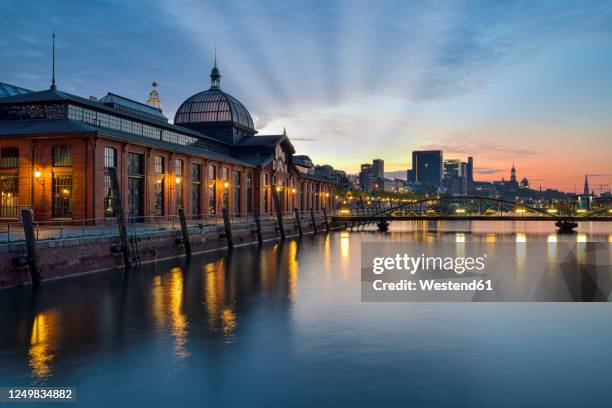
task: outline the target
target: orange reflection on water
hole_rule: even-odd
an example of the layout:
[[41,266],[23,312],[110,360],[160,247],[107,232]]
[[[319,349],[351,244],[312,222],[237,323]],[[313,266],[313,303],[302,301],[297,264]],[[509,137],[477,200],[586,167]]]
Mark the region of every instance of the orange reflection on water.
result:
[[184,358],[189,355],[186,346],[188,335],[188,324],[186,316],[182,311],[184,289],[184,285],[181,267],[174,267],[170,272],[170,280],[169,291],[170,299],[169,303],[170,315],[170,323],[171,333],[175,340],[175,354],[180,358]]
[[34,319],[30,339],[30,344],[28,352],[29,360],[29,365],[31,369],[31,376],[38,378],[48,378],[51,374],[51,364],[54,359],[53,353],[51,349],[51,343],[56,335],[57,323],[57,315],[52,311],[38,313]]
[[527,238],[525,233],[516,233],[516,274],[517,280],[524,280],[525,276],[526,269],[527,251]]
[[297,241],[294,240],[289,243],[288,250],[288,269],[289,299],[295,299],[297,295],[297,288],[298,272],[299,266],[297,260],[297,254],[298,246]]
[[349,236],[349,232],[347,231],[341,231],[340,236],[340,241],[341,257],[343,261],[347,261],[349,257],[350,253],[349,251],[350,247]]
[[187,357],[189,353],[186,348],[188,336],[188,320],[182,309],[183,307],[184,285],[182,269],[178,266],[170,270],[168,279],[165,283],[162,276],[155,276],[153,280],[153,285],[151,290],[152,306],[152,310],[158,332],[164,332],[169,329],[171,335],[174,339],[174,343],[175,354],[181,359]]
[[215,332],[220,328],[225,336],[230,336],[237,326],[237,321],[235,312],[233,309],[233,293],[230,292],[228,301],[226,302],[227,291],[226,266],[224,259],[220,259],[213,263],[210,263],[205,266],[204,292],[204,296],[208,318],[209,331]]

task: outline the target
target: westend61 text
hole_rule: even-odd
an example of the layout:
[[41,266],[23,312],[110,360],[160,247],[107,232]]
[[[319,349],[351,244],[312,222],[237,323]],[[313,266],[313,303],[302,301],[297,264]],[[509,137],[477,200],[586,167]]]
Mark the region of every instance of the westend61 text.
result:
[[418,281],[408,280],[402,280],[394,282],[385,282],[381,280],[375,280],[373,283],[374,290],[379,291],[415,291],[419,290],[424,291],[489,291],[493,290],[492,284],[490,279],[485,280],[481,279],[475,279],[470,281],[456,282],[450,280],[444,281],[429,279],[419,279]]

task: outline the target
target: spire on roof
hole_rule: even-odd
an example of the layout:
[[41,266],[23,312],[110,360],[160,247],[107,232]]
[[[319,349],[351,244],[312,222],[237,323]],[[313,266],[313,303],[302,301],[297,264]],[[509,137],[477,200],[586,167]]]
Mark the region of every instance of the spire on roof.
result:
[[53,29],[52,40],[52,79],[50,89],[52,90],[56,90],[55,75],[55,32]]
[[215,45],[214,52],[214,65],[211,71],[210,77],[211,79],[211,89],[220,89],[220,79],[221,77],[220,72],[217,66],[217,56],[216,47]]
[[587,174],[585,174],[585,178],[583,194],[585,195],[589,195],[590,193],[589,189],[588,180]]
[[283,136],[287,136],[286,128],[284,125],[283,130]]
[[151,84],[153,88],[153,89],[149,94],[148,101],[147,99],[146,104],[162,112],[162,103],[159,97],[159,95],[156,89],[159,85],[156,81]]

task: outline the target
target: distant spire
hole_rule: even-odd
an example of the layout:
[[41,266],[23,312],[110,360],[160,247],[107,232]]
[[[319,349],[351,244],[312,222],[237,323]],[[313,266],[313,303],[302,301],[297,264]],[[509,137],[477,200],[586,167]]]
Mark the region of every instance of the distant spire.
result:
[[588,180],[587,174],[585,174],[585,178],[583,194],[585,195],[589,195],[590,193],[589,189]]
[[287,136],[286,128],[284,125],[283,130],[283,136]]
[[55,89],[56,91],[55,72],[55,32],[53,29],[52,42],[52,78],[51,85],[50,89],[54,91]]
[[215,44],[214,51],[214,65],[211,71],[210,77],[211,79],[211,89],[220,89],[220,79],[221,77],[220,72],[217,66],[217,57],[216,46]]

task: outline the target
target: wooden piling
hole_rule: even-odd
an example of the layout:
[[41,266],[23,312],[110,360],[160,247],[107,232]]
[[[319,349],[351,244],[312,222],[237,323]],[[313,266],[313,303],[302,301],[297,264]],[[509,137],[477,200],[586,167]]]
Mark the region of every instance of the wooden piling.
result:
[[298,230],[299,235],[302,236],[303,234],[300,215],[298,208],[294,208],[294,211],[296,223]]
[[275,206],[278,226],[279,231],[280,235],[280,238],[284,240],[285,238],[285,232],[283,226],[282,214],[282,210],[279,196],[278,195],[277,187],[273,185],[273,198]]
[[327,210],[324,206],[323,210],[324,220],[326,231],[329,232],[330,230],[330,228],[328,220]]
[[314,210],[311,208],[310,210],[311,218],[313,229],[314,234],[318,234],[316,233],[318,232],[316,223],[314,214]]
[[182,208],[178,208],[178,213],[180,221],[182,235],[183,239],[183,243],[185,250],[185,254],[189,257],[192,253],[187,225],[184,209]]
[[260,214],[258,209],[255,209],[254,213],[254,217],[256,226],[256,230],[258,241],[260,245],[263,243],[262,230],[261,225]]
[[131,267],[131,259],[130,248],[128,242],[128,238],[124,208],[122,201],[121,191],[116,168],[110,167],[108,169],[111,181],[111,187],[113,194],[113,207],[117,222],[119,231],[119,235],[125,268],[127,269]]
[[225,232],[225,236],[227,243],[228,249],[232,249],[233,247],[233,240],[232,236],[231,225],[228,208],[223,208],[222,211]]
[[34,227],[34,222],[33,211],[30,209],[22,209],[21,212],[23,225],[27,251],[28,253],[28,262],[32,283],[34,286],[38,286],[41,281],[41,276],[39,266],[39,260],[37,252]]

